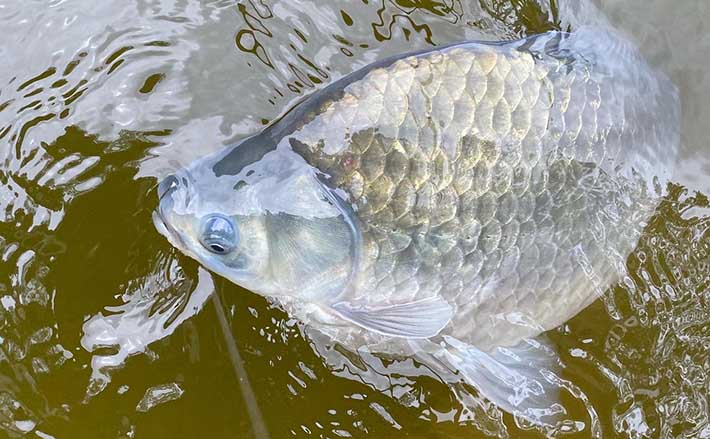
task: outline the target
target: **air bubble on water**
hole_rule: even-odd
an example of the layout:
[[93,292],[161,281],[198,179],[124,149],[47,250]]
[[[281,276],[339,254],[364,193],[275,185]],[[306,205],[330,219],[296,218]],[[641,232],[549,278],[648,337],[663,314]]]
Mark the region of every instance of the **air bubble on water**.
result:
[[574,357],[581,358],[585,358],[587,357],[587,353],[584,350],[576,348],[574,348],[570,350],[570,355]]
[[32,431],[36,425],[36,422],[35,422],[31,420],[19,420],[14,422],[17,429],[25,433]]
[[5,310],[10,311],[14,309],[16,305],[15,299],[11,296],[7,295],[0,298],[0,302],[5,309]]
[[129,389],[129,386],[127,385],[123,385],[118,388],[117,393],[121,395],[125,394]]

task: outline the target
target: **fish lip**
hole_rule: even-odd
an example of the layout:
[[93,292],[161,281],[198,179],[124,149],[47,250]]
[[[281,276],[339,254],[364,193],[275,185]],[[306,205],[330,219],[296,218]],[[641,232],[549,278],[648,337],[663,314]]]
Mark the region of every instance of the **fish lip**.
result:
[[158,232],[166,238],[170,244],[179,249],[186,251],[187,248],[184,241],[178,231],[170,225],[169,221],[166,221],[164,216],[161,211],[160,207],[154,211],[152,217],[154,225]]
[[154,210],[152,216],[153,223],[158,232],[162,235],[167,237],[171,233],[168,229],[166,222],[160,213],[158,209]]
[[166,220],[167,216],[164,212],[164,200],[166,196],[172,193],[177,186],[178,185],[172,182],[178,180],[171,175],[172,179],[169,186],[165,187],[164,182],[167,180],[163,180],[158,186],[158,203],[157,207],[153,212],[152,218],[154,225],[159,233],[165,237],[172,245],[178,248],[186,248],[183,240],[179,232]]
[[153,211],[152,217],[154,225],[160,234],[164,235],[165,237],[169,239],[171,235],[176,235],[176,231],[166,220],[161,208],[159,204],[159,207]]

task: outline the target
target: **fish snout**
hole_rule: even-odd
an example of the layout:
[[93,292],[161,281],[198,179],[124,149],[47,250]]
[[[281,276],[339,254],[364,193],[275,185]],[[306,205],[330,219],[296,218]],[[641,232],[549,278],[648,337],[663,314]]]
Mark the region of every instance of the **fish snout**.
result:
[[181,248],[183,243],[183,239],[179,230],[181,228],[175,222],[179,215],[176,215],[176,208],[182,204],[180,195],[182,191],[187,189],[188,180],[177,175],[173,174],[166,177],[159,183],[157,189],[158,201],[158,205],[153,214],[153,221],[158,231],[166,237],[176,247]]
[[157,188],[158,202],[158,212],[165,222],[169,222],[171,217],[175,214],[175,209],[180,210],[186,206],[190,200],[191,178],[187,173],[179,172],[167,176],[159,183]]

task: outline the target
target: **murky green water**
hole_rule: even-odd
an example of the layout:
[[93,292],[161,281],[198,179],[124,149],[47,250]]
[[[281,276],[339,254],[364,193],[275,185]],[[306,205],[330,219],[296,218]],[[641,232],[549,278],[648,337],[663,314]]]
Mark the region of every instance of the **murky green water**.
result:
[[[569,426],[569,437],[710,437],[710,205],[710,153],[706,133],[710,112],[710,40],[706,37],[710,6],[701,0],[605,0],[598,3],[602,12],[583,2],[421,0],[153,1],[96,2],[58,1],[0,1],[0,60],[0,152],[0,436],[54,438],[254,437],[254,429],[228,346],[235,341],[270,437],[529,437],[541,436],[471,392],[456,396],[421,365],[405,364],[413,375],[398,374],[406,360],[353,355],[309,332],[264,299],[199,270],[197,264],[178,253],[154,229],[151,219],[157,179],[186,163],[255,132],[304,95],[361,66],[391,54],[464,39],[509,39],[554,28],[569,29],[609,21],[637,42],[651,63],[669,74],[681,91],[683,111],[682,154],[674,185],[627,263],[630,275],[567,324],[549,334],[566,365],[562,375],[575,399],[567,402],[577,423]],[[225,312],[231,327],[225,332],[217,321]],[[207,297],[216,289],[222,308]]]

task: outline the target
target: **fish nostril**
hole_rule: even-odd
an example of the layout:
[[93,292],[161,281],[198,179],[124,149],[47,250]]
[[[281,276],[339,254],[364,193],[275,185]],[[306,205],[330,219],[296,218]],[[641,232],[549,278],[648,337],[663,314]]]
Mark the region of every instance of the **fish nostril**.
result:
[[168,193],[180,184],[178,178],[174,175],[170,175],[165,178],[159,183],[157,191],[158,193],[158,198],[161,199]]

